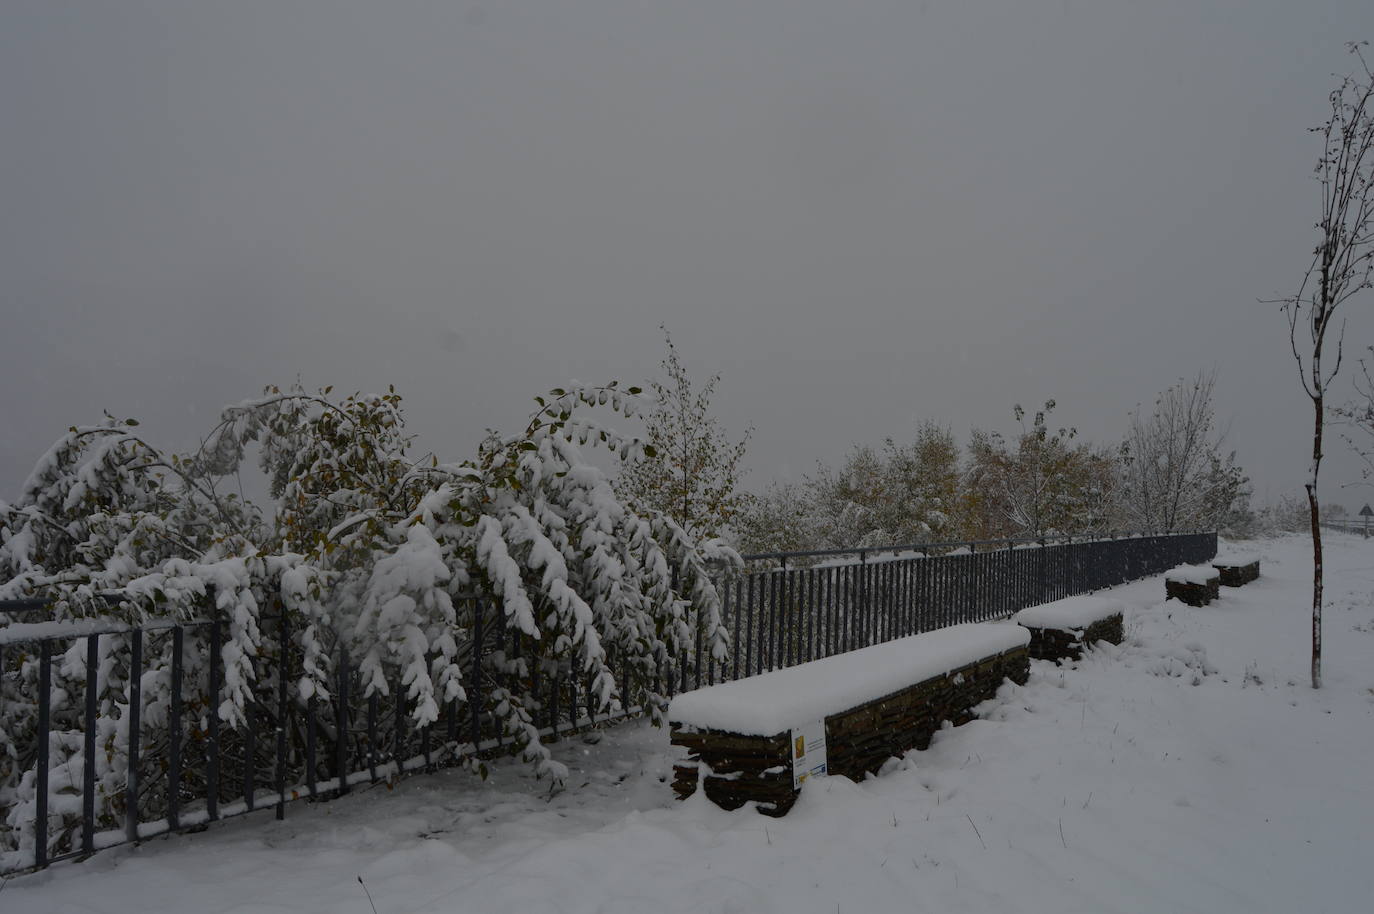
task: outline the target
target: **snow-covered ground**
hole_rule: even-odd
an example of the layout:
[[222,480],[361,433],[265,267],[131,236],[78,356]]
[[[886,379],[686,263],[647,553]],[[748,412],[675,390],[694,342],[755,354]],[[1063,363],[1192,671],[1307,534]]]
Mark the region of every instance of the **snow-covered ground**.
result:
[[744,810],[727,814],[699,799],[673,802],[666,782],[672,765],[666,734],[639,723],[607,731],[595,745],[575,737],[555,750],[573,772],[566,790],[553,796],[514,762],[499,764],[485,784],[459,771],[414,778],[390,790],[382,785],[333,803],[292,807],[284,824],[264,815],[104,854],[11,881],[0,892],[3,912],[359,912],[379,912],[899,912],[1366,912],[1374,903],[1374,540],[1329,536],[1325,689],[1308,688],[1310,550],[1301,538],[1243,544],[1263,557],[1262,578],[1201,610],[1164,602],[1162,577],[1113,590],[1127,606],[1127,644],[1095,651],[1071,669],[1035,661],[1026,687],[1006,685],[975,723],[941,733],[929,751],[912,753],[864,784],[833,777],[811,783],[790,815],[778,821]]

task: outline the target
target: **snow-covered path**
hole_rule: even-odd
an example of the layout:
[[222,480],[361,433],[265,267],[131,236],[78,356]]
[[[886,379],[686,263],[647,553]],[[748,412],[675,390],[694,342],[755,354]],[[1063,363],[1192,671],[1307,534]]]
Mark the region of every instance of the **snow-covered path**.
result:
[[1300,537],[1251,544],[1264,557],[1263,578],[1202,610],[1162,602],[1162,578],[1113,590],[1129,606],[1126,645],[1094,652],[1074,669],[1036,662],[1027,686],[1006,685],[978,722],[940,734],[930,750],[891,763],[886,774],[857,785],[840,777],[816,781],[784,820],[721,811],[698,799],[675,804],[665,783],[671,764],[666,735],[640,723],[607,732],[598,744],[566,740],[556,752],[574,771],[567,790],[552,797],[517,764],[499,763],[487,783],[452,771],[361,792],[340,802],[292,808],[283,824],[260,817],[101,855],[9,882],[0,892],[0,911],[20,912],[371,912],[359,875],[381,914],[408,912],[990,912],[1365,912],[1374,894],[1374,541],[1334,535],[1328,545],[1326,689],[1308,689],[1310,550]]

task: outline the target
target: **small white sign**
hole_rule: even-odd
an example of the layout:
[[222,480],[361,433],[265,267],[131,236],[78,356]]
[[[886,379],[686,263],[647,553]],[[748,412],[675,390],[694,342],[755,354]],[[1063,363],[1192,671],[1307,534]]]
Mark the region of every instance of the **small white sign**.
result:
[[811,776],[827,774],[827,757],[824,719],[791,730],[794,784],[794,788],[798,788]]

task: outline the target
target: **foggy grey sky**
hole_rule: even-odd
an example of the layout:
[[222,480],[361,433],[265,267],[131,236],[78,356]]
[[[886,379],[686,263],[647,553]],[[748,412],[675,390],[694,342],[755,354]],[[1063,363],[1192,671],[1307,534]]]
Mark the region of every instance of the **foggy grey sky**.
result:
[[[4,394],[0,497],[12,498],[35,460],[68,425],[98,420],[101,409],[141,419],[154,441],[187,449],[224,406],[274,383],[370,390],[396,384],[421,446],[451,460],[471,455],[485,427],[515,430],[537,394],[568,379],[640,381],[657,369],[666,322],[694,376],[722,373],[717,411],[733,436],[754,425],[748,486],[800,475],[858,443],[908,438],[919,420],[1011,430],[1011,404],[1058,399],[1056,419],[1098,442],[1119,439],[1129,410],[1181,376],[1216,367],[1218,409],[1261,502],[1302,485],[1311,418],[1277,309],[1256,303],[1294,290],[1311,249],[1317,201],[1312,135],[1350,39],[1374,38],[1374,5],[1367,0],[1086,2],[1082,0],[759,0],[509,0],[499,3],[80,3],[8,0],[0,8],[0,381]],[[1336,489],[1358,477],[1357,463],[1331,438],[1323,495],[1356,508],[1374,492]],[[1374,344],[1374,297],[1352,302],[1348,346]]]

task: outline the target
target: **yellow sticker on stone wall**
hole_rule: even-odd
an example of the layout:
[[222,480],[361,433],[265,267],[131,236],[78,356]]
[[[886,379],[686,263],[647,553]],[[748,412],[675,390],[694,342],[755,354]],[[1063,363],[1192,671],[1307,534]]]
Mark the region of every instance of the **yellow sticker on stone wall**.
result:
[[794,788],[798,788],[808,779],[813,776],[826,774],[828,770],[824,720],[819,720],[791,730],[793,753],[793,774]]

